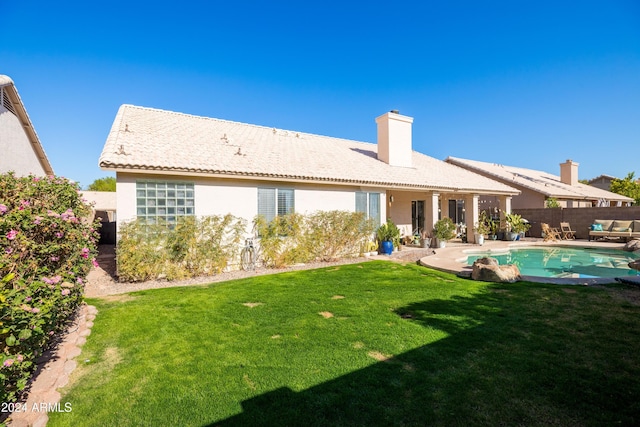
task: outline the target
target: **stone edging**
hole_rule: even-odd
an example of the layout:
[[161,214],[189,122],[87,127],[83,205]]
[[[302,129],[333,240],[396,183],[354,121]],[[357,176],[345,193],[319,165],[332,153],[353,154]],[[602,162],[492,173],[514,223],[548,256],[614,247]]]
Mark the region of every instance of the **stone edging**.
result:
[[74,359],[81,354],[81,347],[86,343],[86,337],[90,334],[97,311],[96,307],[83,304],[80,308],[77,318],[67,331],[57,347],[44,353],[37,361],[37,374],[30,384],[30,388],[26,402],[20,402],[22,410],[13,412],[6,421],[8,426],[15,427],[41,427],[46,426],[48,419],[48,412],[54,411],[61,412],[67,412],[72,409],[60,403],[61,396],[57,389],[65,386],[69,381],[70,374],[76,368],[77,363]]

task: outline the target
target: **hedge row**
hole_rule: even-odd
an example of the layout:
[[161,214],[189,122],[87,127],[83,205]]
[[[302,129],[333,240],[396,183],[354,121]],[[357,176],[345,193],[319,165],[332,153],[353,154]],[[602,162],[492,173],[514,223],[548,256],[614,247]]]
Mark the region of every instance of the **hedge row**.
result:
[[117,247],[117,267],[119,279],[123,281],[140,281],[160,279],[174,280],[205,275],[217,274],[238,257],[241,241],[246,229],[245,221],[229,214],[225,216],[180,217],[176,225],[171,225],[161,221],[150,223],[139,219],[123,224],[119,232],[120,236]]

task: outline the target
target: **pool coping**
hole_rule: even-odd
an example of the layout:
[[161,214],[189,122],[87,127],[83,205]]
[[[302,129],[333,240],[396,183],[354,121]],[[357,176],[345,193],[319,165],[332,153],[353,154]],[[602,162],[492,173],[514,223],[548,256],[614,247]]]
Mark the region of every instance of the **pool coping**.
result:
[[[498,253],[507,251],[513,248],[519,248],[540,246],[551,247],[570,247],[593,248],[622,249],[625,243],[578,240],[564,240],[552,242],[546,242],[541,239],[528,238],[523,241],[485,241],[484,245],[473,244],[451,245],[444,248],[435,249],[435,254],[420,259],[419,263],[424,266],[455,274],[461,277],[471,277],[472,266],[466,265],[459,261],[474,252],[481,252],[494,251]],[[530,276],[522,275],[520,280],[540,283],[578,285],[593,285],[617,283],[615,278],[550,278],[538,276]]]

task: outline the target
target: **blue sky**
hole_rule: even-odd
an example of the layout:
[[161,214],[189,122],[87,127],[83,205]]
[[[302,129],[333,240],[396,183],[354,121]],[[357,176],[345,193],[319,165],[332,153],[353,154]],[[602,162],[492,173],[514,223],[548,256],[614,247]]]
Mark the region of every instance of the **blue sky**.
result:
[[452,156],[537,169],[559,174],[559,164],[570,158],[578,162],[580,179],[606,174],[622,177],[634,170],[640,176],[640,1],[413,1],[405,2],[269,1],[159,1],[59,2],[0,0],[0,73],[12,77],[56,173],[87,185],[97,178],[114,175],[98,168],[98,159],[119,105],[125,103],[292,130],[371,142],[376,140],[375,117],[395,108],[414,118],[413,149],[440,159]]

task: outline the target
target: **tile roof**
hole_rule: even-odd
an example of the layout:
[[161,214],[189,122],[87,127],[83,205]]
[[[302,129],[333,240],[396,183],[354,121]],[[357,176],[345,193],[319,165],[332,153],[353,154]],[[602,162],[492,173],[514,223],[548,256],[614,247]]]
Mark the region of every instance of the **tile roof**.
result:
[[516,194],[520,192],[506,185],[414,151],[412,168],[391,166],[377,159],[377,145],[373,144],[254,125],[123,104],[119,109],[99,160],[100,167],[107,170],[138,172],[155,171],[164,173],[199,174],[240,178],[262,178],[287,181],[298,180],[340,184],[385,186],[393,188],[424,189],[440,191],[457,191],[498,194]]
[[23,128],[28,137],[34,151],[46,175],[54,175],[54,171],[51,165],[32,123],[28,115],[25,107],[20,97],[13,81],[9,76],[4,75],[0,75],[0,88],[4,91],[3,101],[8,103],[3,106],[18,117],[22,123]]
[[543,194],[548,197],[552,197],[560,199],[587,200],[597,200],[602,199],[618,201],[633,201],[633,199],[592,186],[580,183],[573,185],[569,185],[561,182],[560,176],[541,171],[498,164],[451,157],[447,157],[446,162],[466,168],[470,170],[485,173],[502,181],[516,186],[520,186]]

